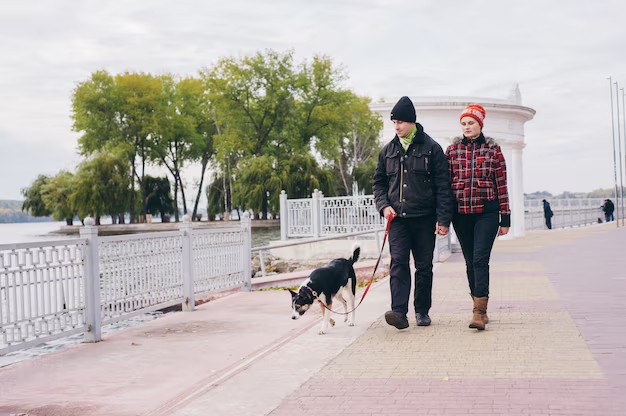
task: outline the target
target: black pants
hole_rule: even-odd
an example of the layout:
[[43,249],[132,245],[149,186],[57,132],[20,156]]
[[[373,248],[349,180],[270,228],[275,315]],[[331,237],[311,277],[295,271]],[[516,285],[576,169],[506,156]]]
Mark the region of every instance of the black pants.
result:
[[499,212],[488,212],[480,214],[456,214],[453,220],[454,229],[459,240],[464,256],[466,264],[468,281],[471,293],[476,297],[484,297],[489,295],[489,263],[491,251],[499,228]]
[[548,229],[552,229],[551,218],[552,217],[545,217],[545,222]]
[[433,255],[435,243],[435,228],[436,220],[434,216],[412,218],[395,218],[391,224],[389,234],[389,243],[391,259],[390,274],[390,282],[392,302],[391,308],[394,312],[398,312],[404,315],[408,314],[408,305],[411,288],[411,280],[409,264],[410,254],[412,251],[416,270],[415,275],[414,308],[416,312],[428,313],[432,303]]

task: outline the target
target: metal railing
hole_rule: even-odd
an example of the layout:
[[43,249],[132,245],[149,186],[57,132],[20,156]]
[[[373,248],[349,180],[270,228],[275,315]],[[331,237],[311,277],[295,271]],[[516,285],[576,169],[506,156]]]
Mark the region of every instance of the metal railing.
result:
[[178,231],[155,232],[131,235],[98,237],[98,229],[90,218],[85,220],[86,226],[80,229],[80,238],[71,240],[5,245],[0,245],[0,355],[83,331],[85,342],[95,342],[101,340],[101,326],[154,310],[182,303],[184,311],[193,311],[196,297],[213,292],[236,288],[251,289],[250,249],[251,245],[251,224],[249,216],[242,217],[240,227],[211,230],[193,230],[190,217],[185,215]]
[[[568,228],[589,225],[604,221],[604,215],[601,208],[604,202],[604,198],[590,198],[588,199],[554,199],[549,201],[553,215],[551,219],[551,224],[553,229],[560,228]],[[525,226],[526,230],[538,230],[547,229],[545,220],[542,200],[525,200]]]

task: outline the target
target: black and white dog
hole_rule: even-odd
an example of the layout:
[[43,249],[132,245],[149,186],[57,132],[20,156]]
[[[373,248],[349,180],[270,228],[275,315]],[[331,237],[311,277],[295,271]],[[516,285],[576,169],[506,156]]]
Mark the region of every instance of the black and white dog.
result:
[[[317,299],[318,299],[332,310],[333,300],[337,299],[344,307],[344,312],[353,311],[345,316],[344,321],[348,321],[348,326],[353,326],[355,315],[354,309],[356,286],[356,277],[353,266],[360,256],[360,246],[354,245],[352,255],[349,259],[334,259],[326,266],[313,270],[307,280],[303,282],[297,293],[291,290],[292,300],[292,319],[297,319],[305,313]],[[329,311],[322,307],[323,319],[319,334],[327,333],[329,322],[333,327],[335,321],[331,319]],[[347,296],[347,302],[343,295],[344,288]]]

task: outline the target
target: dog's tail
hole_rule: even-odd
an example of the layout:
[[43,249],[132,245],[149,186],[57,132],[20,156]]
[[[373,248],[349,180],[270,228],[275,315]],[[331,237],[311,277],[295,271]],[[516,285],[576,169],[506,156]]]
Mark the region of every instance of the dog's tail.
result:
[[353,246],[353,252],[351,258],[349,259],[352,264],[353,264],[358,261],[360,254],[360,245],[356,243]]

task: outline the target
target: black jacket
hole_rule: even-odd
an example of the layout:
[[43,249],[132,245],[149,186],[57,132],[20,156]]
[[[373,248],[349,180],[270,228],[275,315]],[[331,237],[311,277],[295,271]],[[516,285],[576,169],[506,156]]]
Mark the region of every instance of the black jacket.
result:
[[373,180],[373,190],[377,208],[381,215],[384,208],[391,205],[399,217],[406,218],[434,215],[441,226],[449,226],[452,219],[454,207],[454,200],[451,188],[447,159],[440,145],[424,132],[423,127],[416,122],[417,132],[412,142],[405,152],[397,136],[381,149],[379,154],[378,161]]

